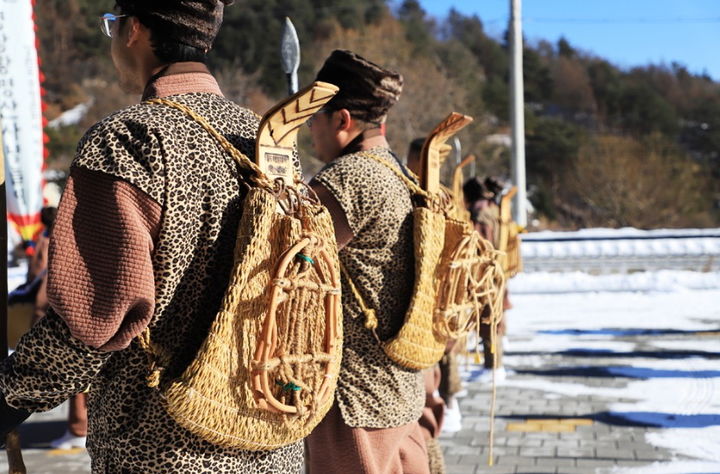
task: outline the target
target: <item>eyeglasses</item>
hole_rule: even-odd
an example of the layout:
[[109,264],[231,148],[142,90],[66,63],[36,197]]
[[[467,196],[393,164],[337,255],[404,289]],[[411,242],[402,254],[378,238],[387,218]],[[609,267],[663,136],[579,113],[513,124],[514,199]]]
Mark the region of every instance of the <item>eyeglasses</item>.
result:
[[121,18],[127,17],[130,15],[117,15],[110,13],[106,13],[100,18],[100,22],[101,32],[108,37],[112,37],[112,26],[114,22]]
[[311,117],[307,119],[306,123],[309,129],[310,128],[311,128],[314,121],[318,114],[323,113],[332,113],[333,111],[332,109],[324,107],[320,109],[314,114]]

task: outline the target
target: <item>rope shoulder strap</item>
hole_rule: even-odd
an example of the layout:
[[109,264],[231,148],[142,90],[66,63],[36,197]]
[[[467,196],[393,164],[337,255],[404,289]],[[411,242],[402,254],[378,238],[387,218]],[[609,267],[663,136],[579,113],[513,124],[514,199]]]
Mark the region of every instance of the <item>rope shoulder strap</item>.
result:
[[[376,310],[370,307],[366,302],[345,266],[340,262],[341,271],[348,283],[351,291],[365,319],[364,325],[366,329],[370,330],[378,343],[381,343],[377,330],[379,323]],[[358,153],[358,154],[377,162],[391,171],[403,182],[412,194],[427,198],[430,196],[416,183],[419,179],[411,170],[407,170],[409,177],[393,166],[377,154],[366,151]]]
[[[258,166],[244,154],[234,146],[203,117],[186,105],[166,99],[157,98],[146,101],[145,103],[167,106],[183,112],[191,119],[200,125],[216,140],[223,150],[229,154],[243,169],[250,171],[256,184],[272,190],[272,184]],[[148,356],[150,372],[147,378],[148,386],[154,388],[159,386],[164,372],[172,360],[172,355],[162,347],[152,341],[149,325],[137,339],[140,346]]]
[[408,189],[414,194],[420,195],[424,197],[428,197],[428,193],[421,188],[417,183],[419,179],[410,169],[406,170],[413,179],[411,179],[399,170],[391,165],[384,159],[376,154],[366,151],[358,153],[358,155],[371,159],[384,166],[394,173],[399,179],[401,179]]
[[167,106],[183,112],[190,118],[203,127],[219,144],[241,167],[251,172],[258,185],[264,185],[272,188],[272,185],[260,168],[244,154],[229,142],[226,137],[221,134],[210,124],[206,118],[200,115],[186,105],[166,99],[158,98],[146,101],[146,103],[161,105]]
[[364,299],[344,265],[340,261],[340,268],[342,273],[345,277],[350,287],[352,293],[358,304],[365,319],[364,327],[372,332],[378,343],[381,342],[377,332],[377,328],[379,323],[376,310],[371,308],[366,304]]

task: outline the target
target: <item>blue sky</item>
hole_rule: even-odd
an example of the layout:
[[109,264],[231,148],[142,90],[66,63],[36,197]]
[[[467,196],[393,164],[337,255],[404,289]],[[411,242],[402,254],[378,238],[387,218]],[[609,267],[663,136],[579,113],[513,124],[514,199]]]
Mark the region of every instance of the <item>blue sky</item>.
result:
[[[678,62],[686,65],[691,72],[698,73],[706,72],[716,80],[720,80],[720,0],[522,0],[525,37],[531,42],[541,39],[546,39],[554,42],[563,35],[575,47],[606,58],[618,66],[625,68],[640,65]],[[482,20],[488,33],[496,37],[500,36],[507,26],[510,0],[420,0],[421,5],[432,16],[444,18],[451,7],[465,14],[477,14]]]

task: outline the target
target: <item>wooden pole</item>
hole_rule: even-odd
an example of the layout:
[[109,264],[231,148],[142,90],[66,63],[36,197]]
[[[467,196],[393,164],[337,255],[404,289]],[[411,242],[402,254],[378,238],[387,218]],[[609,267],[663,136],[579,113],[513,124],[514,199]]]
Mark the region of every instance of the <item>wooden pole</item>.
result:
[[[0,315],[0,359],[5,359],[8,354],[8,338],[7,334],[8,322],[8,296],[7,273],[8,264],[7,259],[8,231],[7,222],[7,207],[6,196],[4,146],[2,139],[2,127],[0,123],[0,241],[0,246],[3,252],[3,264],[0,269],[0,308],[2,312]],[[26,469],[22,457],[20,439],[17,431],[12,431],[7,437],[5,441],[9,467],[9,474],[26,474]]]

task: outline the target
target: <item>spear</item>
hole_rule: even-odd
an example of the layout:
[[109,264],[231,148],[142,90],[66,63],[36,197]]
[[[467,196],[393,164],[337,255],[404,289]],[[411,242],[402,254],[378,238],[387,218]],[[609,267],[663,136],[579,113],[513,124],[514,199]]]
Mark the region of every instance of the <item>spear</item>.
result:
[[454,159],[455,161],[454,166],[451,167],[450,176],[452,180],[453,177],[453,171],[459,167],[462,160],[462,146],[460,141],[457,136],[453,138],[453,145]]
[[295,94],[299,90],[298,79],[298,70],[300,63],[300,45],[296,30],[290,19],[286,16],[281,45],[281,57],[282,67],[287,77],[289,95]]
[[[4,155],[4,147],[2,139],[2,128],[0,125],[0,247],[4,253],[4,263],[0,268],[0,309],[2,309],[0,316],[0,360],[5,359],[8,354],[8,341],[7,332],[8,320],[7,301],[8,297],[7,274],[7,237],[8,233],[7,224],[7,214]],[[26,469],[22,457],[20,439],[17,431],[12,431],[7,436],[5,440],[9,469],[9,474],[26,474]]]

